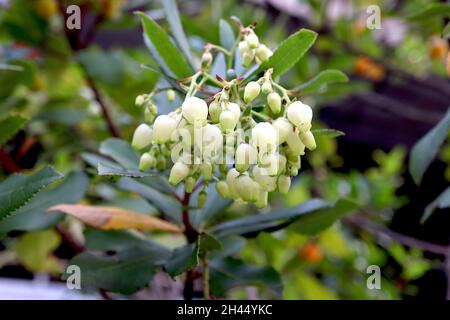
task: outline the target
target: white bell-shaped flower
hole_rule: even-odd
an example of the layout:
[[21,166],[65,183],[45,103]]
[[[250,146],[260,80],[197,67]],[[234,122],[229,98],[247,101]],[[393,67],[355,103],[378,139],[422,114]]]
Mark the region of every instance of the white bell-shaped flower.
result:
[[235,168],[240,172],[242,172],[247,171],[250,166],[251,165],[256,163],[257,157],[257,151],[254,146],[250,145],[251,144],[242,143],[237,147],[235,155]]
[[136,149],[142,149],[146,147],[151,144],[153,137],[153,131],[151,127],[146,124],[140,124],[136,129],[133,136],[132,142],[132,146]]
[[177,185],[179,183],[187,177],[189,173],[189,167],[185,164],[179,161],[174,164],[171,170],[169,178],[169,182],[173,185]]
[[208,112],[208,108],[207,103],[203,100],[197,97],[189,97],[183,102],[182,107],[182,115],[189,123],[193,124],[197,121],[202,124],[206,123]]
[[310,129],[312,120],[313,114],[311,107],[299,101],[295,101],[288,106],[287,112],[287,116],[290,122],[294,124],[298,128],[300,132],[304,132]]
[[277,131],[279,140],[278,143],[280,144],[286,141],[288,135],[294,131],[293,125],[285,118],[281,117],[276,119],[273,123],[273,125]]
[[260,152],[275,152],[278,141],[278,135],[276,130],[274,126],[267,122],[261,122],[256,124],[256,125],[252,130],[251,135],[252,139],[252,143],[257,147]]
[[244,93],[244,101],[247,103],[249,103],[255,99],[260,93],[261,89],[260,85],[256,82],[255,81],[251,81],[245,86]]
[[171,140],[172,135],[175,130],[177,125],[177,121],[171,117],[167,115],[160,115],[155,119],[153,127],[153,142],[156,143],[165,143]]

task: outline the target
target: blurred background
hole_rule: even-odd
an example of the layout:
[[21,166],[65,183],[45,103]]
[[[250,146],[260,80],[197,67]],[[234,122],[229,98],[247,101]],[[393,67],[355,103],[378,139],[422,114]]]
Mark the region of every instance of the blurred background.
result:
[[[319,37],[312,49],[282,80],[284,87],[291,88],[307,81],[324,69],[342,70],[350,79],[345,83],[335,83],[301,94],[302,99],[316,110],[316,127],[327,127],[343,131],[346,135],[337,139],[318,137],[318,149],[309,155],[288,196],[273,197],[273,202],[291,206],[317,195],[331,201],[341,196],[351,196],[363,204],[363,209],[316,236],[310,237],[288,232],[262,233],[246,242],[239,254],[244,260],[257,265],[270,265],[282,274],[284,286],[281,299],[441,299],[450,298],[448,282],[449,268],[450,211],[445,208],[437,209],[427,221],[420,222],[425,210],[450,183],[450,144],[444,144],[419,185],[415,184],[408,171],[408,157],[412,146],[444,117],[450,104],[448,39],[443,31],[449,21],[450,14],[445,1],[282,0],[226,1],[178,0],[182,23],[196,58],[200,57],[205,42],[219,43],[219,21],[236,15],[247,25],[257,21],[256,34],[272,49],[290,34],[304,27],[318,32]],[[150,91],[158,82],[161,75],[141,65],[155,65],[143,41],[140,23],[132,13],[137,10],[144,11],[163,26],[167,26],[160,1],[134,0],[61,1],[43,0],[0,0],[0,115],[19,114],[25,118],[22,128],[11,140],[0,142],[0,176],[2,180],[14,172],[27,172],[48,163],[68,176],[55,200],[113,205],[145,213],[153,208],[139,196],[116,188],[112,181],[97,176],[85,154],[98,152],[100,142],[112,136],[130,140],[135,128],[142,120],[141,110],[133,106],[136,96]],[[47,216],[44,209],[53,204],[36,201],[36,206],[19,215],[0,221],[0,298],[11,298],[12,287],[19,297],[26,298],[34,287],[43,288],[41,298],[73,298],[60,280],[65,262],[80,251],[78,243],[84,243],[82,228],[76,221],[57,215]],[[163,275],[157,275],[149,288],[136,294],[131,298],[177,298],[180,290]],[[241,299],[274,298],[269,290],[247,286],[228,291],[227,297]],[[69,30],[64,27],[65,6],[76,3],[82,9],[82,30]],[[381,290],[369,290],[366,285],[368,264],[381,266]],[[371,4],[381,8],[381,29],[368,29],[366,22],[370,15],[366,10]],[[424,7],[436,4],[438,9],[419,14]],[[171,106],[162,94],[158,105]],[[162,237],[160,241],[171,243],[177,240]],[[100,298],[102,293],[96,293],[86,298]]]

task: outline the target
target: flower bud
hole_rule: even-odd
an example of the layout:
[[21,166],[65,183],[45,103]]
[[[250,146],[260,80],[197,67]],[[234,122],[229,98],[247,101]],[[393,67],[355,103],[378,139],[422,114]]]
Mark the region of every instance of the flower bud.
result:
[[227,183],[224,181],[218,181],[215,186],[217,191],[222,198],[226,199],[230,197],[229,187]]
[[299,135],[297,131],[293,131],[287,136],[286,141],[287,143],[290,151],[292,155],[296,156],[304,154],[305,146],[300,139]]
[[207,162],[203,162],[200,167],[201,172],[205,181],[209,181],[212,179],[212,175],[213,171],[211,163]]
[[258,166],[254,166],[252,172],[253,176],[255,180],[260,186],[263,190],[270,192],[274,190],[275,190],[276,186],[277,178],[269,175],[266,169]]
[[254,49],[258,47],[259,45],[259,40],[256,34],[252,31],[246,36],[246,40],[245,38],[247,44],[250,49]]
[[276,175],[278,171],[278,160],[276,155],[274,154],[266,154],[264,155],[260,155],[258,161],[259,166],[262,167],[266,170],[267,174],[271,176]]
[[154,115],[156,116],[158,112],[158,111],[157,107],[155,103],[151,102],[148,106],[148,108],[149,112],[150,112]]
[[235,181],[235,186],[236,190],[240,196],[244,201],[254,201],[256,198],[259,187],[259,186],[252,178],[247,175],[243,175],[238,177]]
[[152,138],[153,132],[151,127],[145,124],[140,124],[136,129],[133,136],[132,143],[133,148],[138,149],[138,150],[143,148],[147,146],[152,142]]
[[135,104],[138,107],[142,107],[144,104],[146,99],[146,95],[140,95],[136,97]]
[[231,80],[237,77],[236,72],[235,70],[230,68],[230,69],[227,70],[226,73],[227,80]]
[[226,107],[226,109],[232,112],[235,116],[236,122],[238,122],[240,118],[241,114],[241,110],[238,104],[230,102],[229,102]]
[[244,100],[246,103],[250,103],[252,101],[260,94],[260,89],[261,91],[260,85],[256,82],[254,81],[250,81],[246,86],[244,92]]
[[276,150],[276,146],[278,141],[278,137],[276,129],[268,122],[260,122],[253,128],[251,132],[252,142],[260,151],[267,152],[272,152]]
[[248,144],[244,143],[242,143],[237,147],[235,155],[235,167],[237,171],[242,172],[247,171],[251,164],[252,164],[256,163],[257,157],[257,150],[252,146]]
[[161,171],[166,169],[167,163],[166,159],[163,155],[159,155],[157,159],[156,168]]
[[256,49],[256,57],[263,63],[269,59],[272,55],[273,54],[271,50],[266,46],[262,44]]
[[152,113],[149,108],[146,108],[144,112],[144,118],[146,122],[151,123],[153,122],[155,118],[155,114]]
[[268,204],[268,192],[263,190],[260,190],[258,194],[256,199],[255,206],[260,209],[265,208]]
[[246,67],[250,66],[255,56],[254,50],[250,50],[246,52],[245,52],[242,58],[242,64],[245,68]]
[[311,131],[306,131],[300,135],[300,139],[309,150],[313,150],[316,149],[316,144],[314,136]]
[[195,97],[189,97],[183,102],[182,107],[182,115],[189,123],[193,124],[197,121],[200,121],[201,124],[206,123],[208,112],[208,107],[205,101],[199,98]]
[[156,143],[163,143],[168,142],[171,138],[172,135],[176,128],[177,124],[176,120],[167,115],[161,115],[156,118],[156,119],[153,126],[153,142]]
[[300,132],[304,132],[310,129],[312,117],[313,116],[312,109],[307,105],[299,101],[291,103],[288,107],[287,112],[287,116],[290,122],[294,124],[298,128]]
[[226,110],[222,112],[220,116],[220,124],[223,132],[227,132],[229,130],[233,130],[235,127],[237,123],[235,116],[235,115],[232,111]]
[[250,50],[246,41],[241,41],[238,46],[239,52],[241,56],[242,56]]
[[271,83],[268,81],[266,81],[262,84],[261,89],[264,94],[268,94],[273,91],[273,89]]
[[173,102],[175,99],[175,94],[174,90],[170,89],[171,90],[167,90],[166,93],[167,98],[169,102]]
[[288,171],[289,171],[289,175],[292,177],[294,177],[298,175],[298,171],[299,169],[295,167],[290,167]]
[[277,131],[279,140],[278,143],[280,144],[286,141],[288,135],[294,131],[292,124],[285,118],[281,117],[276,119],[273,123],[273,125]]
[[192,193],[195,186],[196,180],[194,177],[190,176],[185,181],[185,191],[188,193]]
[[207,199],[207,192],[206,190],[202,190],[199,194],[198,199],[198,206],[199,208],[203,208],[205,206]]
[[202,69],[209,68],[212,62],[213,58],[212,54],[208,51],[204,52],[201,59],[201,63]]
[[145,171],[149,169],[154,168],[156,165],[156,159],[149,153],[144,153],[140,158],[139,166],[139,170],[141,171]]
[[181,162],[176,162],[173,166],[170,173],[169,180],[170,183],[175,186],[176,185],[186,178],[189,173],[189,167],[185,164]]
[[239,196],[237,193],[235,186],[236,179],[239,177],[239,172],[235,169],[233,168],[229,170],[226,177],[226,181],[228,185],[230,196],[233,198],[239,198]]
[[212,122],[214,123],[218,123],[220,119],[220,115],[222,111],[222,109],[219,102],[215,101],[212,101],[209,107],[209,112],[211,119]]
[[280,193],[283,194],[287,194],[290,188],[291,183],[291,179],[289,176],[281,175],[278,179],[278,188]]
[[281,98],[279,94],[275,92],[271,92],[267,97],[267,102],[269,107],[274,114],[278,114],[281,110]]
[[299,169],[301,168],[301,158],[300,156],[296,156],[295,159],[289,159],[289,163],[291,166],[296,168]]

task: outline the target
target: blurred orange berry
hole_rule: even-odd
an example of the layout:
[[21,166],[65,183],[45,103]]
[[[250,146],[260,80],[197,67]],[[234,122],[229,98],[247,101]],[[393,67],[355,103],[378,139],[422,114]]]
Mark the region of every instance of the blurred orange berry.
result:
[[319,244],[316,243],[311,241],[304,245],[299,251],[300,257],[306,261],[312,263],[316,263],[323,259],[323,253],[321,248]]
[[36,0],[35,3],[35,7],[37,15],[44,19],[48,20],[49,19],[54,15],[56,14],[58,10],[58,6],[56,0]]
[[429,54],[430,58],[433,60],[443,60],[446,58],[448,51],[448,45],[447,41],[443,39],[438,36],[433,36],[430,41]]
[[355,73],[360,76],[364,77],[372,81],[377,82],[382,81],[385,77],[385,70],[382,65],[375,62],[369,58],[364,56],[361,56],[356,59],[354,67]]

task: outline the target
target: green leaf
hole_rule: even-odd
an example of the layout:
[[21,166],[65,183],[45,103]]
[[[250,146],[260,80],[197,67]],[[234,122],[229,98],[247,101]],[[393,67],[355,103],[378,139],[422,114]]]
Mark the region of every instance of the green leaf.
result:
[[434,211],[436,209],[441,209],[450,207],[450,187],[449,187],[443,191],[438,197],[425,208],[425,211],[423,216],[421,220],[421,222],[425,222],[431,215]]
[[100,153],[110,157],[125,168],[128,169],[138,169],[139,165],[139,157],[137,152],[131,146],[127,141],[115,138],[111,138],[102,142],[100,148]]
[[23,126],[27,121],[27,119],[26,118],[19,115],[10,115],[0,121],[0,145],[2,145],[15,136],[15,135]]
[[[295,222],[296,225],[305,224],[304,228],[300,227],[297,231],[302,232],[320,230],[331,225],[332,223],[343,215],[350,212],[356,208],[356,203],[347,199],[340,199],[335,203],[331,204],[319,199],[313,199],[302,203],[294,207],[282,210],[275,211],[263,214],[258,214],[222,223],[216,226],[212,227],[209,231],[219,238],[232,235],[241,235],[252,236],[257,234],[262,231],[272,232],[284,228]],[[327,216],[329,213],[330,217]]]
[[190,76],[192,72],[185,58],[177,49],[170,40],[168,36],[162,28],[154,21],[143,13],[139,12],[138,14],[141,18],[144,30],[146,35],[153,45],[155,49],[161,58],[165,63],[169,69],[173,72],[176,77],[180,79]]
[[217,259],[210,262],[211,275],[210,286],[211,290],[215,295],[222,296],[230,289],[239,286],[256,285],[262,287],[267,287],[272,290],[275,294],[280,295],[282,291],[283,287],[281,278],[277,271],[271,267],[261,267],[247,264],[241,260],[230,258],[226,258],[224,259]]
[[17,210],[25,205],[40,191],[49,184],[55,181],[63,178],[63,175],[57,172],[51,167],[47,167],[29,176],[18,174],[13,174],[0,184],[0,221],[14,214]]
[[126,169],[121,166],[117,164],[113,164],[105,163],[100,162],[98,165],[97,170],[98,168],[98,174],[101,176],[114,176],[131,177],[135,177],[137,178],[149,176],[153,175],[153,173],[146,172],[142,172],[137,170],[130,169]]
[[231,235],[239,235],[262,231],[271,226],[277,226],[285,222],[292,221],[299,216],[325,208],[329,207],[328,203],[320,199],[312,199],[290,208],[262,214],[256,214],[225,222],[212,227],[209,231],[213,233],[216,236],[220,238]]
[[330,138],[334,138],[345,135],[345,133],[341,131],[333,129],[317,129],[315,130],[311,130],[314,136],[320,136]]
[[86,240],[86,247],[92,250],[107,251],[113,251],[117,252],[127,250],[133,248],[133,247],[152,252],[159,256],[168,258],[171,254],[170,250],[162,245],[144,237],[140,237],[130,231],[118,230],[107,230],[109,231],[100,230],[89,227],[85,229],[84,233]]
[[310,235],[314,235],[330,227],[338,220],[344,216],[352,212],[358,208],[358,204],[352,200],[343,198],[338,200],[333,206],[329,208],[325,208],[305,215],[300,216],[289,228],[293,230],[300,233]]
[[82,172],[72,172],[60,183],[39,193],[25,206],[17,210],[14,215],[7,218],[0,222],[0,232],[8,232],[12,230],[32,230],[48,228],[57,224],[63,218],[63,214],[55,213],[49,213],[45,210],[50,207],[60,203],[78,203],[85,193],[89,183],[88,177]]
[[[77,265],[81,270],[81,287],[83,290],[92,289],[104,289],[113,292],[124,294],[132,294],[147,286],[160,266],[166,261],[166,256],[157,255],[154,251],[149,251],[136,248],[132,248],[120,252],[112,256],[98,256],[87,252],[79,254],[69,261],[69,265]],[[68,275],[66,273],[63,278],[67,279]]]
[[120,85],[123,81],[125,73],[125,68],[123,58],[116,52],[105,52],[98,50],[88,49],[80,52],[76,55],[76,59],[81,63],[90,77],[96,81],[100,82],[107,85],[112,85],[116,86]]
[[53,230],[45,230],[41,231],[37,231],[26,233],[20,238],[16,248],[16,252],[19,260],[30,272],[39,273],[47,272],[55,274],[59,273],[61,271],[61,267],[57,259],[52,255],[53,251],[57,249],[61,243],[61,239],[58,233]]
[[222,246],[220,241],[211,235],[207,234],[208,233],[204,233],[200,235],[199,240],[199,252],[202,253],[219,250],[221,250]]
[[221,19],[219,23],[220,40],[221,46],[225,48],[226,50],[230,51],[234,44],[236,39],[232,28],[228,22],[222,19]]
[[194,67],[192,62],[193,60],[188,41],[182,26],[177,5],[176,0],[161,0],[164,9],[165,15],[170,27],[176,43],[188,61],[191,65],[191,67]]
[[450,4],[440,3],[435,3],[430,5],[425,8],[418,11],[407,16],[408,19],[413,20],[420,21],[420,20],[436,18],[442,17],[446,17],[450,15]]
[[294,88],[293,90],[300,90],[304,93],[310,93],[318,91],[324,86],[332,83],[343,82],[348,82],[348,78],[343,72],[333,69],[325,70],[316,75],[315,77],[304,83]]
[[198,243],[192,243],[182,247],[176,248],[173,252],[171,257],[167,262],[164,267],[168,274],[172,277],[174,277],[194,268],[198,263],[199,247]]
[[14,65],[4,64],[0,63],[0,70],[12,71],[16,71],[19,72],[23,71],[23,67]]
[[449,21],[443,30],[442,35],[442,36],[445,40],[446,39],[450,38],[450,23]]
[[420,184],[423,176],[426,170],[436,156],[441,146],[448,135],[448,132],[450,128],[450,109],[448,109],[447,113],[441,121],[417,142],[412,149],[409,164],[409,170],[416,184]]
[[307,29],[301,29],[284,40],[276,50],[273,55],[246,79],[247,83],[251,78],[265,70],[273,67],[273,77],[280,76],[287,71],[301,59],[314,43],[317,37],[317,33]]
[[174,199],[147,185],[136,180],[129,178],[123,178],[116,184],[120,189],[137,193],[147,200],[163,214],[171,218],[174,222],[180,223],[181,221],[182,209],[180,203]]

